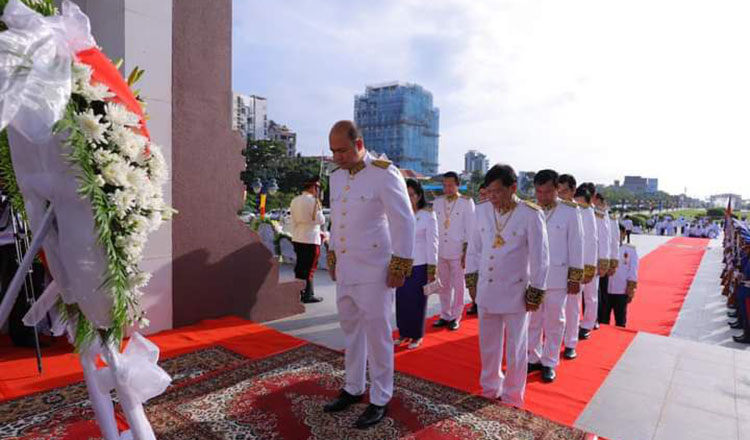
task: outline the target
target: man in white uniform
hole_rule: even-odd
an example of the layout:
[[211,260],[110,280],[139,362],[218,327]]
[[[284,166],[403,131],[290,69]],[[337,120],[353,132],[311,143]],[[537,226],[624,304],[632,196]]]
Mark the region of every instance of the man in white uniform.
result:
[[[596,321],[597,297],[596,289],[592,282],[596,274],[597,252],[596,220],[593,209],[590,205],[591,197],[584,185],[576,189],[576,179],[571,175],[560,175],[558,186],[558,194],[561,199],[571,202],[575,200],[580,210],[583,230],[584,262],[583,291],[584,310],[588,312],[591,325]],[[581,294],[573,296],[569,295],[566,301],[565,318],[564,348],[563,357],[570,360],[577,357],[576,349],[579,338],[581,321],[580,317],[581,311]]]
[[[480,332],[479,340],[482,366],[480,381],[484,396],[490,398],[501,398],[503,402],[519,407],[523,405],[527,372],[528,312],[535,310],[543,303],[549,266],[549,252],[546,228],[543,213],[539,207],[531,203],[522,201],[516,197],[517,185],[517,175],[511,166],[498,164],[492,167],[485,176],[491,206],[481,207],[469,244],[467,259],[467,283],[470,289],[475,290],[479,310]],[[506,352],[507,371],[503,375],[502,366],[504,348]]]
[[[597,323],[592,328],[596,329],[605,311],[609,269],[613,253],[611,238],[611,223],[606,206],[605,198],[602,194],[597,192],[593,197],[595,209],[595,215],[597,222],[597,230],[599,243],[598,264],[598,302]],[[587,340],[587,337],[582,338]]]
[[584,274],[583,267],[583,229],[581,217],[578,207],[574,202],[558,199],[558,173],[553,170],[547,169],[535,173],[534,183],[537,202],[544,211],[549,247],[550,262],[545,299],[538,310],[530,314],[528,354],[529,359],[528,372],[541,370],[543,382],[552,383],[556,377],[555,369],[559,365],[560,349],[562,343],[566,321],[566,304],[569,296],[572,303],[577,300]]
[[318,260],[320,255],[321,235],[321,225],[325,224],[326,219],[322,212],[322,206],[318,196],[320,184],[317,176],[308,180],[304,185],[303,192],[292,200],[290,206],[292,225],[292,240],[296,256],[295,269],[295,277],[306,282],[305,288],[301,293],[301,302],[306,303],[314,303],[321,302],[322,298],[314,296],[314,289],[313,282]]
[[[584,262],[583,313],[578,334],[578,339],[588,339],[597,322],[599,297],[598,289],[599,285],[599,274],[608,268],[608,259],[606,263],[600,259],[598,255],[608,255],[609,241],[600,239],[601,235],[598,228],[601,221],[597,216],[595,209],[591,203],[594,195],[591,191],[591,184],[582,184],[576,191],[575,198],[581,208],[584,226]],[[566,347],[574,347],[573,338],[566,338]],[[567,341],[571,341],[569,346]]]
[[[622,244],[622,240],[618,239],[621,245],[618,250],[618,258],[619,264],[615,272],[609,277],[608,296],[608,304],[603,323],[609,324],[610,320],[610,316],[614,310],[616,326],[625,327],[627,319],[627,305],[631,302],[635,295],[637,286],[639,259],[635,246],[628,244]],[[618,237],[624,237],[625,231],[623,227],[618,227]]]
[[388,161],[377,160],[366,151],[363,140],[355,124],[350,121],[338,121],[330,131],[329,140],[334,162],[339,166],[330,175],[332,227],[328,261],[330,275],[336,283],[338,313],[346,344],[345,358],[346,372],[345,385],[339,397],[325,406],[325,412],[343,411],[363,397],[366,385],[366,368],[369,361],[370,404],[356,422],[356,428],[366,428],[379,422],[385,417],[388,403],[392,397],[394,364],[391,321],[395,288],[401,287],[411,270],[415,229],[415,222],[405,182],[399,170]]
[[436,327],[448,327],[451,331],[459,328],[464,306],[465,281],[464,273],[467,242],[473,227],[475,207],[473,200],[469,197],[459,195],[458,189],[460,183],[458,175],[454,172],[446,172],[443,177],[443,187],[444,195],[435,199],[433,203],[433,209],[438,221],[439,236],[440,240],[439,246],[438,275],[443,287],[440,293],[441,310],[440,317],[432,326]]

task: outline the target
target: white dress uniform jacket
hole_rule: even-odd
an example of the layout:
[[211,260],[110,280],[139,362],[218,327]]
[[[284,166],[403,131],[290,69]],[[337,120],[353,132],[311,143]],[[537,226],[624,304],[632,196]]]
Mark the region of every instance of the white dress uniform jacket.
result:
[[395,290],[387,286],[388,272],[406,277],[410,273],[414,251],[415,219],[408,196],[405,182],[398,169],[388,161],[376,160],[367,153],[364,160],[350,170],[336,169],[331,175],[331,210],[332,222],[331,245],[328,257],[329,267],[335,267],[337,287],[337,305],[341,327],[345,336],[345,358],[346,374],[344,390],[353,395],[363,395],[366,385],[366,367],[369,362],[370,382],[370,402],[376,405],[385,405],[390,401],[393,391],[393,352],[391,319]]
[[440,238],[439,257],[446,259],[457,259],[461,258],[464,251],[464,245],[469,241],[475,216],[475,204],[471,198],[463,196],[456,197],[452,202],[446,196],[442,196],[435,199],[433,203],[433,210],[437,218]]
[[319,202],[311,193],[303,192],[292,200],[290,207],[292,223],[292,230],[293,242],[321,245],[321,225],[324,225],[326,220],[321,208]]
[[526,311],[526,295],[528,287],[541,292],[546,290],[550,262],[548,238],[543,213],[536,205],[518,200],[515,209],[510,213],[511,217],[501,233],[506,243],[499,247],[493,247],[496,235],[495,215],[501,215],[489,204],[478,212],[475,228],[469,243],[466,262],[467,280],[473,275],[478,275],[477,288],[477,304],[492,313],[517,313]]
[[550,261],[549,274],[547,280],[547,289],[567,289],[568,281],[582,282],[583,278],[583,251],[583,228],[581,215],[576,203],[557,200],[556,207],[552,208],[551,212],[545,212],[547,233],[549,242]]
[[600,209],[595,209],[596,224],[598,240],[598,268],[601,270],[607,270],[609,267],[611,256],[611,231],[610,233],[611,226],[607,212]]
[[330,176],[331,196],[331,243],[328,250],[335,251],[337,283],[342,285],[353,284],[363,284],[386,281],[388,267],[392,256],[410,260],[413,254],[415,222],[404,179],[397,168],[386,161],[375,160],[369,153],[365,156],[363,169],[353,175],[342,169],[335,170]]
[[639,258],[635,247],[629,244],[623,244],[619,249],[619,265],[614,275],[609,278],[608,293],[616,295],[626,294],[628,286],[636,287],[638,279],[638,274]]
[[436,216],[432,210],[422,209],[416,212],[415,219],[416,219],[414,253],[414,266],[425,265],[436,267],[438,259],[438,252],[439,240],[437,222]]

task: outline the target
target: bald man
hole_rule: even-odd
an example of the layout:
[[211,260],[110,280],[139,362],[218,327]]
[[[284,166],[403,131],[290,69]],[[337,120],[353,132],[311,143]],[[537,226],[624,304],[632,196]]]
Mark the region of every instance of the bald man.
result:
[[346,374],[345,385],[338,398],[324,406],[326,412],[343,411],[363,398],[366,384],[366,368],[368,361],[371,385],[369,395],[370,404],[354,425],[362,430],[380,422],[385,416],[393,391],[393,346],[390,320],[393,308],[395,288],[401,287],[411,271],[415,224],[405,182],[398,168],[388,161],[376,159],[366,151],[363,140],[355,124],[350,121],[338,121],[329,133],[330,148],[337,167],[330,175],[331,233],[328,260],[330,275],[336,283],[338,309],[341,327],[345,335],[345,358]]

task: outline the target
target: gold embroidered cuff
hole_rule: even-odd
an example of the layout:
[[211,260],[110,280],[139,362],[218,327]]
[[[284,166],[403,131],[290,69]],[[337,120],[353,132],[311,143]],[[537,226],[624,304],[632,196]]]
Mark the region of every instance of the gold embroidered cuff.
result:
[[412,271],[413,259],[409,259],[400,257],[394,255],[391,259],[389,266],[389,274],[397,276],[406,277],[410,276]]
[[568,271],[568,281],[573,282],[579,283],[583,281],[584,275],[584,270],[582,269],[570,267]]
[[335,268],[336,262],[336,258],[335,251],[328,251],[326,255],[326,258],[328,269]]
[[619,260],[615,259],[610,259],[609,262],[609,269],[617,269],[617,268],[619,264]]
[[585,265],[584,268],[584,276],[587,278],[595,277],[597,268],[595,266],[591,265]]
[[478,272],[472,272],[474,273],[469,273],[465,274],[465,279],[467,289],[468,288],[473,288],[477,287],[478,281]]
[[598,262],[598,268],[601,270],[608,270],[610,261],[609,259],[599,259]]
[[525,298],[527,304],[534,305],[541,305],[543,301],[545,294],[544,290],[529,286],[526,290]]
[[437,267],[436,265],[428,264],[427,267],[427,272],[428,276],[435,276],[437,271]]
[[630,292],[634,291],[637,287],[637,282],[635,281],[629,281],[631,280],[627,281],[626,288],[627,291]]

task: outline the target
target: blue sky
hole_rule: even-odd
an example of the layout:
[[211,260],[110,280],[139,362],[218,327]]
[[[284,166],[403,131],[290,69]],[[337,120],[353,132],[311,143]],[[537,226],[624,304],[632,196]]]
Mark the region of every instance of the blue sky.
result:
[[636,0],[521,0],[486,2],[455,0],[316,1],[296,0],[261,1],[239,0],[233,1],[233,88],[237,92],[268,97],[269,117],[298,131],[298,148],[305,155],[318,155],[327,145],[327,129],[338,119],[352,118],[354,94],[362,93],[366,85],[395,80],[418,83],[432,92],[441,113],[440,170],[463,167],[463,154],[470,148],[485,152],[492,162],[508,162],[518,170],[550,168],[572,173],[582,180],[610,183],[628,173],[659,178],[662,190],[699,196],[730,191],[750,195],[750,183],[744,178],[750,156],[750,27],[746,25],[750,1]]

